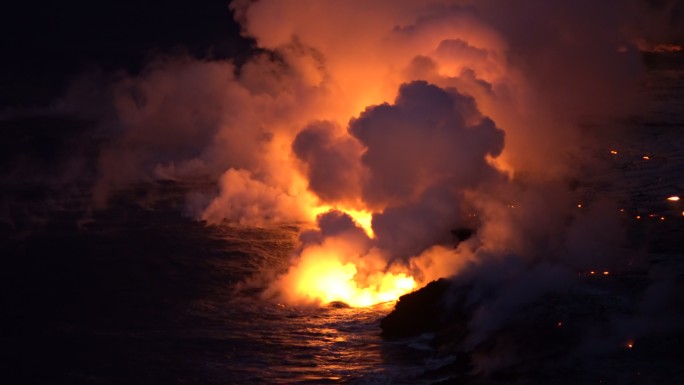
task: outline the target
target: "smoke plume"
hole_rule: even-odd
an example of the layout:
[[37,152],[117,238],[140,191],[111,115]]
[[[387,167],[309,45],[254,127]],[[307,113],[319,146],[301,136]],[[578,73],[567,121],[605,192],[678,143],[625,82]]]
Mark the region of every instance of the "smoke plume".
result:
[[597,199],[577,210],[577,200],[570,183],[589,162],[584,151],[600,146],[601,131],[613,129],[615,118],[638,109],[636,91],[642,68],[634,34],[647,35],[648,23],[636,21],[645,4],[635,1],[578,1],[558,3],[539,0],[431,1],[236,0],[230,6],[245,35],[256,41],[255,54],[244,63],[173,56],[156,58],[139,76],[121,75],[107,90],[111,110],[103,115],[101,128],[117,138],[100,153],[93,205],[105,206],[110,192],[135,182],[159,179],[217,181],[217,191],[198,191],[188,197],[188,209],[194,217],[214,225],[223,221],[258,226],[297,222],[304,228],[290,266],[263,292],[265,297],[293,305],[322,304],[340,300],[356,307],[389,300],[439,277],[475,276],[482,291],[495,294],[470,299],[481,306],[475,313],[472,345],[499,329],[510,314],[545,294],[566,287],[578,270],[616,268],[624,237],[614,203]]

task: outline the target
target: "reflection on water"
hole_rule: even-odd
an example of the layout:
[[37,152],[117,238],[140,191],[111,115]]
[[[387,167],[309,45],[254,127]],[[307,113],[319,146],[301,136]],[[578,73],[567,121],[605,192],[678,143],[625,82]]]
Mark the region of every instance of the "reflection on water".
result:
[[210,227],[181,216],[179,208],[188,188],[173,182],[142,185],[139,190],[159,198],[153,208],[136,205],[136,189],[125,192],[106,210],[98,211],[89,222],[76,227],[82,211],[61,211],[59,216],[27,231],[10,229],[5,259],[12,274],[3,277],[8,300],[4,309],[11,326],[3,330],[1,343],[11,352],[7,363],[25,383],[114,384],[151,384],[390,383],[421,383],[414,376],[422,371],[432,353],[417,341],[387,342],[380,339],[379,319],[391,309],[392,303],[364,309],[336,308],[290,308],[261,299],[261,291],[276,272],[286,269],[299,230],[293,226],[265,229],[224,226]]
[[290,309],[266,305],[256,306],[239,300],[235,305],[235,312],[225,321],[231,323],[231,333],[245,347],[230,357],[232,370],[240,381],[265,381],[269,382],[308,381],[316,383],[374,377],[386,379],[388,368],[384,367],[381,351],[381,341],[378,336],[377,320],[387,309]]
[[407,379],[421,372],[429,351],[411,348],[406,342],[398,343],[383,342],[379,336],[378,319],[389,310],[390,304],[364,309],[288,309],[274,305],[258,304],[237,301],[233,310],[225,319],[226,325],[231,325],[225,332],[227,337],[240,347],[227,355],[225,365],[230,376],[242,383],[283,383],[302,382],[319,383],[340,382],[363,383],[396,383],[403,378]]
[[430,355],[429,349],[414,343],[413,347],[407,342],[385,342],[379,336],[379,319],[389,312],[395,304],[387,303],[368,308],[329,307],[325,308],[293,308],[259,299],[259,290],[247,290],[243,284],[246,280],[254,286],[261,276],[268,275],[268,268],[282,269],[287,266],[288,256],[296,236],[296,227],[287,227],[276,229],[252,229],[224,227],[213,229],[214,235],[225,240],[230,254],[242,257],[215,264],[215,268],[241,272],[232,287],[218,286],[212,295],[195,304],[194,315],[203,322],[202,332],[219,339],[224,339],[230,347],[212,366],[216,376],[225,375],[233,381],[244,383],[398,383],[405,381],[415,383],[418,379],[414,376],[424,370],[425,361]]

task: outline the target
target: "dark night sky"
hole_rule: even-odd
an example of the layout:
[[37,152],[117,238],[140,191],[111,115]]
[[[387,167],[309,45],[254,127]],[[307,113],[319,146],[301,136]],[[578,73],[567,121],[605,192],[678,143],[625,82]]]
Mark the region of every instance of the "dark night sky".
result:
[[99,69],[107,71],[123,69],[135,73],[150,55],[186,51],[196,57],[211,57],[215,58],[238,57],[249,50],[250,42],[239,37],[239,26],[234,22],[226,0],[211,0],[198,2],[186,0],[161,1],[131,0],[101,2],[72,0],[65,2],[33,1],[14,1],[0,10],[0,33],[2,58],[0,106],[46,103],[55,98],[70,78],[86,70]]
[[[70,0],[65,2],[13,0],[0,8],[0,51],[2,55],[0,74],[0,106],[43,104],[55,99],[72,77],[87,70],[100,69],[107,71],[123,69],[135,73],[150,55],[186,51],[196,57],[231,58],[245,58],[254,43],[239,36],[240,27],[233,19],[228,6],[230,0],[207,0],[203,1],[177,0],[166,1],[152,0],[126,0],[99,2],[80,0]],[[671,16],[671,24],[677,25],[682,18],[684,6],[678,5]],[[651,7],[660,8],[666,3],[662,0],[647,0]]]

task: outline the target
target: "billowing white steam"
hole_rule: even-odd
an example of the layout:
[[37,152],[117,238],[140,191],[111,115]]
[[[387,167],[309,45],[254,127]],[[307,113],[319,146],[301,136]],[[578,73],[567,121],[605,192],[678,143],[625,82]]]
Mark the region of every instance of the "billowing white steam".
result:
[[[307,0],[295,1],[234,1],[231,6],[246,35],[255,38],[260,51],[238,68],[231,62],[172,57],[155,60],[141,75],[121,80],[111,89],[115,109],[105,124],[121,131],[116,142],[101,154],[95,203],[104,204],[108,191],[134,181],[159,178],[186,179],[212,177],[219,182],[217,194],[190,197],[188,206],[199,220],[262,225],[278,222],[311,222],[328,207],[372,214],[373,239],[349,217],[335,212],[319,217],[316,229],[303,235],[300,257],[295,256],[292,269],[274,283],[267,293],[292,304],[316,300],[288,293],[301,273],[297,265],[332,254],[331,264],[356,276],[362,285],[382,285],[373,276],[378,273],[411,274],[421,283],[458,273],[466,264],[488,263],[513,256],[524,265],[545,261],[555,271],[609,265],[622,236],[609,203],[595,203],[578,215],[565,181],[573,174],[580,148],[591,141],[593,133],[579,127],[599,127],[615,116],[634,107],[632,90],[640,75],[639,55],[625,32],[636,30],[632,18],[639,9],[636,2],[612,0],[601,2],[584,0],[560,3],[539,0],[427,1],[390,0],[366,1]],[[552,286],[536,266],[528,272],[539,293]],[[475,236],[456,247],[451,231],[460,228],[475,229]]]

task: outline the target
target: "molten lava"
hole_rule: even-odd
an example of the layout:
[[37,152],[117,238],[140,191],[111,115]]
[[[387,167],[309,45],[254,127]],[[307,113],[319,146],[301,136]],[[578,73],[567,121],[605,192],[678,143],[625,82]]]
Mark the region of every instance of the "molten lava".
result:
[[358,269],[352,262],[342,265],[335,261],[327,261],[323,260],[319,263],[314,263],[310,266],[305,267],[301,278],[297,283],[295,290],[316,302],[327,304],[338,301],[345,303],[352,307],[363,307],[385,302],[396,300],[402,295],[407,293],[416,287],[414,279],[403,273],[394,274],[390,273],[379,274],[370,286],[362,287],[354,279]]
[[289,289],[284,295],[289,303],[316,303],[320,305],[325,305],[334,302],[342,302],[352,307],[363,307],[398,299],[402,295],[408,293],[416,287],[416,281],[404,272],[383,272],[372,255],[363,256],[355,255],[355,246],[345,239],[339,239],[331,239],[322,244],[309,247],[303,251],[297,264],[291,267],[287,274],[281,277],[283,285]]

